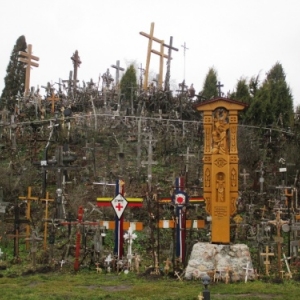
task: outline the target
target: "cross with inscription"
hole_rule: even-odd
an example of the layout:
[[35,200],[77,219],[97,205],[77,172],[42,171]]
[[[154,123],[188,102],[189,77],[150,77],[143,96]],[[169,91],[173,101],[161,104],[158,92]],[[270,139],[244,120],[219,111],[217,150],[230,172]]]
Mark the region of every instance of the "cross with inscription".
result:
[[[31,218],[31,201],[36,200],[34,201],[38,201],[39,199],[39,197],[35,197],[31,195],[31,186],[29,186],[27,196],[19,196],[18,198],[21,200],[25,200],[27,204],[26,216],[27,220],[30,220]],[[30,224],[26,224],[26,238],[29,238],[30,234]],[[29,243],[27,239],[26,244],[26,249],[29,250]]]
[[37,67],[40,65],[34,61],[39,61],[39,58],[35,56],[32,55],[32,45],[30,44],[28,45],[27,46],[27,52],[19,51],[18,55],[20,56],[17,60],[26,64],[25,86],[25,95],[28,95],[30,91],[30,71],[32,66]]
[[224,87],[224,85],[219,82],[221,81],[218,81],[218,84],[216,86],[218,90],[218,96],[221,97],[222,95],[221,87]]
[[60,98],[54,94],[54,93],[53,91],[51,97],[48,97],[47,100],[50,101],[51,101],[51,111],[52,115],[54,113],[55,103],[55,102],[60,100]]
[[73,77],[74,87],[73,85],[74,90],[76,90],[77,74],[78,68],[80,65],[82,63],[78,54],[78,50],[77,49],[71,58],[72,62],[73,60],[74,70]]

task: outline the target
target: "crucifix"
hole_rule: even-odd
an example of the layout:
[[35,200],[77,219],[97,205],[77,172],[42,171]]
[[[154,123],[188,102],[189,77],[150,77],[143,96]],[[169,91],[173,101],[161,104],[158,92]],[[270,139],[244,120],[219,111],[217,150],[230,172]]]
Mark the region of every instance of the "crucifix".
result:
[[270,263],[269,256],[274,256],[274,253],[269,252],[269,246],[266,246],[266,249],[265,253],[260,253],[261,256],[265,256],[265,262],[264,260],[266,275],[269,276],[269,269]]
[[28,95],[30,91],[30,70],[32,66],[37,67],[40,65],[34,61],[39,61],[39,57],[35,56],[32,55],[32,45],[30,44],[28,45],[27,46],[27,52],[19,51],[18,55],[20,56],[17,60],[26,64],[25,86],[25,95]]
[[185,44],[180,46],[183,47],[184,51],[184,81],[185,79],[186,65],[186,50],[188,50],[190,49],[186,47],[186,42],[183,43]]
[[77,49],[71,58],[72,62],[73,61],[74,68],[73,79],[73,87],[75,91],[77,87],[76,83],[77,81],[77,74],[78,68],[80,65],[82,63],[78,54],[78,50]]
[[52,115],[54,113],[55,103],[55,102],[60,100],[60,98],[54,94],[54,93],[53,91],[51,97],[47,97],[47,100],[50,101],[51,101],[51,111]]
[[49,206],[48,202],[54,202],[54,199],[50,199],[49,196],[49,192],[46,192],[46,198],[40,200],[45,202],[46,204],[45,210],[44,227],[44,238],[43,247],[45,251],[47,248],[47,238],[48,222],[48,206]]
[[[39,197],[35,197],[31,195],[31,186],[29,186],[27,196],[19,196],[18,198],[21,200],[25,200],[27,205],[26,216],[27,220],[29,220],[30,222],[31,216],[31,201],[38,201],[39,199]],[[26,224],[26,238],[29,238],[30,234],[30,225],[28,224]],[[27,239],[26,244],[26,249],[29,250],[29,243]]]
[[269,223],[276,226],[277,230],[277,235],[278,236],[274,237],[275,242],[277,242],[277,246],[278,266],[278,271],[280,272],[282,269],[280,258],[281,256],[281,246],[283,242],[283,237],[281,237],[281,229],[282,225],[290,223],[287,221],[283,221],[280,217],[280,211],[277,211],[276,215],[276,219],[272,221],[268,221],[268,223]]

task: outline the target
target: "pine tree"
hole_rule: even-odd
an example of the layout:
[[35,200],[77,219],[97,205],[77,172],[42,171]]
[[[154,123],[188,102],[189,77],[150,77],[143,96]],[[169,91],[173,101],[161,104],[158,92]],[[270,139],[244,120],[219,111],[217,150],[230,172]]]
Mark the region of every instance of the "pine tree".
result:
[[14,105],[13,106],[15,99],[19,93],[19,95],[23,95],[25,90],[25,75],[26,71],[24,67],[24,63],[18,61],[19,54],[18,56],[19,51],[26,51],[27,47],[26,40],[24,34],[18,38],[14,47],[11,54],[9,63],[6,71],[6,75],[4,79],[5,86],[2,92],[1,99],[1,106],[7,105],[9,109],[13,109]]
[[135,98],[137,87],[137,80],[136,71],[133,64],[131,64],[127,69],[125,73],[121,79],[120,84],[121,92],[124,96],[127,101],[132,99],[133,101]]
[[210,68],[204,82],[202,92],[200,92],[201,96],[205,98],[205,99],[209,99],[214,98],[218,96],[217,81],[217,73],[215,69],[214,68]]
[[239,101],[243,102],[247,104],[250,104],[251,98],[249,87],[245,78],[241,78],[237,83],[236,88],[236,92],[233,92],[230,96],[231,99],[235,99]]

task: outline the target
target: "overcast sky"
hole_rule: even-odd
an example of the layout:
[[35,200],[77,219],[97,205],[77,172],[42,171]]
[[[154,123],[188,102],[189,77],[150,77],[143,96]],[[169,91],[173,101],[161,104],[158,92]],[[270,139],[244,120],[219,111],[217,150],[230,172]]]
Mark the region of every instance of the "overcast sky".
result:
[[[109,69],[114,78],[116,70],[110,67],[120,59],[120,66],[126,68],[132,62],[145,67],[148,44],[148,39],[138,33],[142,31],[149,34],[151,22],[155,23],[154,36],[168,44],[171,36],[173,36],[173,45],[180,50],[172,53],[171,78],[174,89],[185,78],[187,86],[193,83],[197,93],[201,90],[209,68],[214,67],[217,71],[219,81],[224,84],[223,93],[234,90],[239,79],[243,77],[248,79],[259,74],[261,81],[276,62],[280,62],[286,74],[286,79],[294,97],[294,106],[300,105],[300,0],[186,0],[182,1],[166,0],[109,0],[105,1],[95,0],[13,0],[1,2],[0,32],[1,34],[0,91],[4,88],[4,79],[11,52],[19,36],[25,35],[27,44],[32,44],[33,54],[40,58],[39,67],[31,70],[31,86],[45,85],[49,82],[55,83],[60,79],[67,79],[73,66],[70,58],[77,49],[82,62],[78,72],[78,80],[98,82],[98,77]],[[152,53],[150,67],[151,75],[159,72],[159,57]],[[159,50],[159,45],[153,42],[153,49]],[[184,52],[184,42],[188,49]],[[164,77],[166,68],[164,64]]]

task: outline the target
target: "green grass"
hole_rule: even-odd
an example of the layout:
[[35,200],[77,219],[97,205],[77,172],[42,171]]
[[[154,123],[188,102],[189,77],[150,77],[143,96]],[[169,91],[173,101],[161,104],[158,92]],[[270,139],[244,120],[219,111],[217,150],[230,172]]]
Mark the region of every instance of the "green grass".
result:
[[[104,299],[111,300],[147,299],[152,300],[197,300],[199,293],[204,289],[200,281],[179,281],[173,278],[165,277],[158,277],[154,275],[143,276],[133,273],[116,275],[116,273],[98,274],[93,270],[84,269],[76,273],[73,271],[59,270],[45,274],[21,275],[9,269],[5,271],[0,271],[3,277],[0,278],[0,300],[12,299],[29,300],[60,300],[65,299],[79,300],[83,299],[96,300]],[[209,286],[211,295],[211,299],[241,299],[245,300],[264,299],[300,299],[300,283],[293,280],[289,280],[279,284],[273,284],[261,281],[256,281],[244,283],[243,282],[231,284],[215,283]]]

